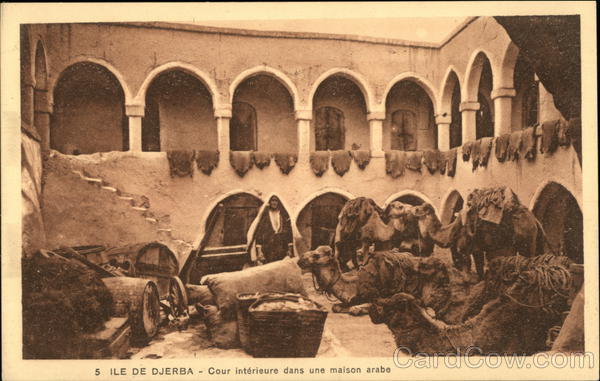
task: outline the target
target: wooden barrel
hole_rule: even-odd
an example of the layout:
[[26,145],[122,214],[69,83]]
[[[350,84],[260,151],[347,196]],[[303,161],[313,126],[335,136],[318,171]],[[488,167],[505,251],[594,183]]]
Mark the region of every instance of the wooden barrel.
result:
[[102,279],[102,280],[113,296],[113,316],[128,316],[131,323],[133,338],[139,340],[147,340],[152,338],[157,333],[161,318],[159,296],[157,286],[153,281],[145,279],[126,277],[111,277]]

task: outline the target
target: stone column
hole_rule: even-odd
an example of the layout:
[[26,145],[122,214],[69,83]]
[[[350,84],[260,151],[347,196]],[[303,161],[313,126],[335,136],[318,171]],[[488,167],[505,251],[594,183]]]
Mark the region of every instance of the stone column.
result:
[[35,83],[32,78],[27,78],[21,86],[21,117],[22,121],[33,127],[34,109],[34,99]]
[[142,119],[144,115],[145,106],[141,104],[132,104],[130,105],[126,105],[126,114],[129,119],[129,152],[142,152]]
[[463,144],[469,141],[476,141],[476,113],[480,108],[480,104],[477,102],[461,102],[459,110],[460,110],[462,118],[462,142]]
[[503,134],[510,133],[512,129],[512,104],[513,98],[516,94],[515,88],[500,88],[492,91],[491,93],[491,97],[494,102],[494,135],[499,136]]
[[232,109],[230,105],[225,105],[218,109],[216,109],[214,114],[217,122],[218,145],[218,149],[220,158],[219,161],[229,163],[230,143],[230,120],[232,116]]
[[449,115],[444,116],[438,115],[435,119],[437,127],[438,139],[437,144],[438,150],[442,151],[446,151],[450,149],[450,132],[451,116]]
[[310,146],[310,140],[311,136],[310,125],[312,118],[312,110],[297,110],[295,113],[295,117],[297,124],[298,153],[298,162],[308,162],[311,149]]
[[366,116],[369,122],[370,134],[370,145],[371,157],[384,157],[383,144],[383,122],[385,119],[385,111],[374,111],[376,112],[371,112]]
[[50,116],[53,110],[52,105],[48,102],[46,90],[35,89],[34,104],[34,114],[33,123],[41,138],[42,150],[49,150],[50,140]]

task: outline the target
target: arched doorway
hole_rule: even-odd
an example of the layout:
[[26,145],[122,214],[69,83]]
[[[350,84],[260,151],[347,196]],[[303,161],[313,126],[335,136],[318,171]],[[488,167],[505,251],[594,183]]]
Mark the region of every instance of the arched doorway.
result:
[[99,64],[88,62],[80,62],[69,67],[63,71],[54,90],[54,112],[52,118],[50,138],[50,147],[66,154],[86,154],[98,152],[128,150],[128,122],[125,115],[124,92],[117,78],[107,69]]
[[425,91],[416,83],[410,80],[402,80],[394,85],[387,95],[386,102],[386,119],[384,123],[384,149],[410,151],[432,149],[437,148],[437,128],[435,121],[432,101]]
[[454,85],[451,98],[451,113],[450,136],[450,148],[458,147],[462,145],[462,116],[460,110],[461,95],[460,84],[454,72],[451,73],[454,78]]
[[523,55],[519,53],[514,70],[514,86],[516,94],[512,102],[512,110],[513,114],[512,121],[513,125],[523,128],[537,124],[539,121],[539,84],[535,76],[535,72],[529,62],[525,59]]
[[263,203],[261,199],[249,193],[238,193],[227,197],[219,202],[210,213],[205,223],[205,232],[190,274],[191,283],[197,283],[203,275],[222,272],[241,270],[245,264],[250,263],[250,257],[248,251],[247,233],[252,223],[257,216],[260,208]]
[[367,118],[367,111],[365,99],[361,90],[352,80],[340,75],[332,75],[319,84],[313,98],[313,105],[314,115],[311,123],[313,132],[311,146],[318,150],[357,149],[369,149],[369,128]]
[[182,70],[174,69],[162,73],[153,79],[147,90],[145,98],[146,106],[145,115],[142,122],[142,151],[159,151],[203,149],[209,150],[217,148],[217,134],[211,94],[203,83],[193,75]]
[[297,228],[303,239],[300,250],[311,250],[323,245],[330,245],[335,235],[339,215],[348,198],[337,193],[329,192],[318,196],[311,200],[300,212],[296,224]]
[[297,131],[295,123],[294,105],[292,96],[286,87],[277,79],[273,76],[265,74],[257,74],[243,80],[234,91],[233,98],[232,118],[230,124],[230,143],[232,151],[244,151],[257,150],[269,152],[297,152]]
[[[551,182],[544,187],[534,205],[533,212],[543,226],[549,240],[552,244],[554,248],[558,249],[577,263],[583,263],[583,220],[582,213],[576,200],[570,192],[561,185],[555,182]],[[544,252],[550,253],[546,244]]]
[[494,106],[491,97],[491,93],[493,86],[493,82],[491,66],[489,60],[483,54],[481,63],[482,67],[477,94],[480,108],[476,115],[476,138],[479,139],[485,137],[494,137]]

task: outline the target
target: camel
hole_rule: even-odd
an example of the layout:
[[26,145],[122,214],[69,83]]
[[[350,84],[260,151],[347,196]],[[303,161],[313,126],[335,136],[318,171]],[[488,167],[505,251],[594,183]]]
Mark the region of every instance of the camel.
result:
[[302,269],[310,269],[316,282],[315,287],[317,291],[321,291],[334,296],[341,302],[333,305],[332,310],[337,313],[346,312],[355,315],[363,315],[368,313],[369,304],[362,304],[357,300],[358,290],[358,276],[355,274],[350,274],[342,273],[339,263],[334,257],[331,247],[327,246],[320,246],[315,250],[309,251],[300,256],[298,264]]
[[334,257],[331,248],[327,246],[320,246],[315,250],[306,252],[299,258],[298,265],[304,269],[310,269],[316,282],[315,287],[319,290],[335,296],[341,303],[333,305],[333,312],[348,312],[355,315],[367,313],[370,303],[377,298],[388,297],[401,290],[418,290],[424,277],[433,276],[438,278],[438,282],[433,282],[436,290],[428,290],[433,294],[444,294],[447,302],[450,291],[444,288],[452,277],[454,286],[452,291],[455,297],[452,303],[454,307],[464,304],[470,285],[462,273],[454,269],[449,270],[441,264],[441,260],[433,257],[416,257],[409,253],[394,250],[380,251],[371,254],[366,264],[360,268],[355,274],[342,273],[339,263]]
[[453,261],[456,267],[469,272],[471,265],[471,254],[474,260],[479,279],[483,280],[484,270],[484,258],[491,259],[502,256],[512,256],[518,253],[523,256],[530,257],[541,254],[543,248],[542,239],[547,243],[551,251],[556,254],[548,240],[545,232],[541,224],[530,210],[521,204],[510,188],[487,188],[471,192],[469,200],[485,198],[494,191],[499,192],[505,197],[507,206],[503,210],[490,203],[482,208],[476,201],[470,201],[453,222],[445,226],[441,224],[434,211],[433,207],[427,203],[404,210],[404,213],[413,215],[416,219],[420,236],[426,241],[430,240],[442,248],[451,247]]
[[432,241],[420,239],[418,230],[415,223],[416,219],[405,210],[411,206],[397,201],[390,204],[385,212],[370,198],[360,197],[349,201],[345,204],[340,214],[333,245],[336,257],[344,271],[348,271],[347,261],[352,260],[355,269],[359,267],[360,263],[357,252],[366,257],[370,251],[370,247],[374,244],[374,251],[390,250],[393,246],[401,251],[407,251],[417,255],[427,256],[431,254],[434,246]]
[[[376,324],[385,323],[393,333],[397,346],[409,354],[422,353],[442,353],[482,355],[488,353],[530,355],[537,352],[547,350],[546,338],[550,328],[561,324],[562,314],[567,308],[567,296],[571,290],[570,273],[561,263],[563,259],[547,255],[543,262],[521,257],[516,261],[511,257],[494,259],[494,267],[489,270],[489,284],[482,282],[473,287],[473,295],[468,296],[465,303],[452,305],[456,296],[430,292],[440,280],[436,274],[421,279],[425,283],[419,291],[400,291],[389,297],[374,300],[369,310],[372,322]],[[492,279],[501,279],[505,284],[493,294],[482,292],[494,285]],[[466,320],[464,311],[475,310]],[[468,304],[475,301],[480,304],[475,308]],[[505,278],[507,272],[513,276]],[[502,267],[505,271],[495,272]]]

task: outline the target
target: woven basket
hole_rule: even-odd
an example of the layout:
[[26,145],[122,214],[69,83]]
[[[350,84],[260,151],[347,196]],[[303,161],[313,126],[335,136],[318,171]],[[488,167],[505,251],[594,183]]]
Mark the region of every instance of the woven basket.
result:
[[255,293],[240,293],[236,295],[237,305],[237,322],[239,338],[241,344],[243,348],[247,353],[251,354],[250,340],[249,335],[249,326],[248,307],[258,300],[259,294]]
[[276,310],[270,311],[261,311],[255,309],[263,303],[273,301],[297,301],[303,297],[297,294],[287,294],[283,295],[266,295],[262,296],[248,308],[251,353],[255,357],[315,357],[320,346],[324,324],[328,313],[321,305],[314,303],[319,309],[311,310],[287,311]]

